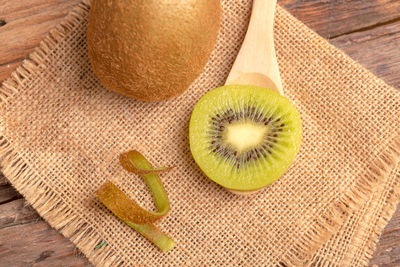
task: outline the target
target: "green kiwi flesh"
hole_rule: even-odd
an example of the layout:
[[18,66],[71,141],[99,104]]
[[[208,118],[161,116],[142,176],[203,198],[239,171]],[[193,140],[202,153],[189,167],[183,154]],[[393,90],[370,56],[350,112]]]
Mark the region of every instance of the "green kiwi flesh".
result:
[[205,94],[195,106],[191,116],[189,129],[190,149],[195,161],[203,172],[213,181],[230,190],[243,191],[257,190],[269,185],[281,177],[293,162],[300,148],[302,132],[300,114],[294,105],[285,97],[274,91],[265,88],[248,85],[229,85],[212,90]]

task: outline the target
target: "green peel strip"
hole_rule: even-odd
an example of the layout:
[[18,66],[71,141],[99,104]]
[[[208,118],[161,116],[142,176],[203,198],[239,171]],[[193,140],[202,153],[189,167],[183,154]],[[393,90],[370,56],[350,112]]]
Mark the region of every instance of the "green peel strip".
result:
[[150,174],[161,173],[166,172],[170,170],[175,167],[163,167],[153,168],[149,162],[137,151],[133,150],[130,151],[122,154],[121,153],[119,160],[120,160],[120,164],[124,167],[124,169],[130,172],[141,175],[146,174]]
[[170,250],[175,247],[176,243],[169,237],[152,224],[141,225],[128,222],[125,221],[125,223],[134,229],[145,237],[153,243],[158,247],[164,252],[166,252]]
[[158,212],[148,211],[140,207],[136,202],[132,200],[114,184],[107,180],[95,193],[96,197],[116,216],[128,225],[151,241],[163,251],[167,251],[171,249],[177,244],[157,228],[152,223],[165,216],[168,212],[170,207],[167,195],[162,183],[157,174],[157,173],[172,169],[164,167],[153,169],[150,163],[138,151],[130,151],[120,155],[120,164],[128,171],[135,173],[140,173],[146,184],[150,190]]
[[[152,213],[160,216],[160,217],[165,215],[168,211],[170,207],[168,197],[162,183],[157,174],[160,171],[155,171],[150,163],[146,159],[142,154],[134,150],[128,152],[120,155],[120,163],[123,168],[129,172],[139,174],[133,170],[141,170],[150,171],[145,174],[140,174],[143,179],[150,190],[156,207],[159,213]],[[171,167],[163,167],[169,169],[170,171]]]

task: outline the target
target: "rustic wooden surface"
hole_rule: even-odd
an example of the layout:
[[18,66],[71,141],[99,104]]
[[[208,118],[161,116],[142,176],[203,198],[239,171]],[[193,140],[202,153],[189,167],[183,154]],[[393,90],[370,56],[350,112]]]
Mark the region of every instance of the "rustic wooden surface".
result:
[[[278,0],[287,10],[336,46],[342,49],[367,68],[396,88],[400,88],[400,0],[359,0],[355,1],[333,0],[322,1],[318,0]],[[23,198],[9,184],[5,178],[0,175],[0,266],[91,266],[88,262],[77,250],[72,243],[63,237],[40,218],[38,214],[24,202]],[[7,77],[38,44],[45,34],[61,20],[80,0],[0,0],[0,83]],[[373,258],[370,263],[371,266],[400,266],[400,205],[397,211],[383,232]]]

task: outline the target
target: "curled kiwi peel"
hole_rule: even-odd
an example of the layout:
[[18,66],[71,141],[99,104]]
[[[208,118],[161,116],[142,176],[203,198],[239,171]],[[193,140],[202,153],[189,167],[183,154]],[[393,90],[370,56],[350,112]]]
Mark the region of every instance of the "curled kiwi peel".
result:
[[148,211],[139,206],[136,202],[132,200],[114,184],[108,180],[95,192],[96,197],[116,216],[128,225],[147,238],[163,251],[167,251],[171,249],[176,245],[174,241],[152,224],[165,216],[168,212],[170,208],[168,197],[161,181],[158,176],[159,171],[164,172],[171,169],[166,167],[153,169],[151,165],[142,154],[133,150],[120,155],[120,163],[125,170],[135,173],[139,173],[144,180],[151,192],[158,212]]

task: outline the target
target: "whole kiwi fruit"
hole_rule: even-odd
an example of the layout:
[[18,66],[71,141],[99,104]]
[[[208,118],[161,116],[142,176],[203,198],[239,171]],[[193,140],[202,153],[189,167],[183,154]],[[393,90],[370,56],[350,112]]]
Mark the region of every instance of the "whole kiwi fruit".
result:
[[88,53],[94,73],[108,89],[136,99],[149,102],[166,100],[183,93],[201,72],[211,53],[216,40],[220,24],[221,16],[220,0],[92,0],[89,16],[87,35]]

